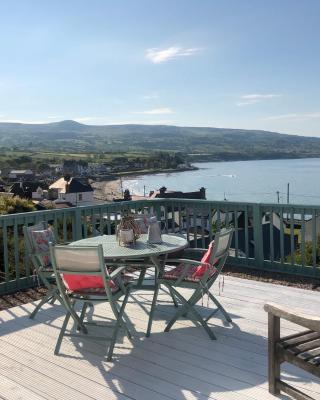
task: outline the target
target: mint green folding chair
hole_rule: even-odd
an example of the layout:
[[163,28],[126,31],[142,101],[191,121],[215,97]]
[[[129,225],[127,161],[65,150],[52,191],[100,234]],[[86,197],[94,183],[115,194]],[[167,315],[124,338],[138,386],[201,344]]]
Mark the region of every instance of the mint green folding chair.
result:
[[[173,298],[174,304],[178,309],[165,328],[165,332],[168,332],[177,320],[190,314],[201,324],[211,339],[216,339],[216,337],[210,328],[207,323],[210,318],[219,311],[220,311],[228,322],[232,322],[231,318],[222,305],[210,291],[211,287],[217,279],[223,268],[229,253],[233,232],[233,228],[228,228],[216,233],[214,240],[210,245],[212,249],[209,254],[209,258],[208,262],[204,262],[188,259],[169,259],[163,270],[159,274],[155,290],[151,308],[146,336],[150,336],[153,318],[159,291],[162,285],[166,287]],[[195,306],[206,293],[214,304],[216,308],[204,319]],[[182,294],[180,289],[193,289],[192,295],[187,300]],[[193,251],[203,253],[209,251],[205,249],[187,249],[188,252]],[[178,302],[182,303],[180,308]]]
[[53,232],[45,221],[42,221],[35,225],[29,226],[24,226],[23,229],[27,254],[31,262],[37,277],[44,285],[48,289],[46,294],[34,309],[29,318],[33,319],[42,306],[48,302],[52,304],[57,300],[61,303],[62,301],[57,287],[54,273],[50,258],[49,249],[49,242],[55,243],[55,238]]
[[[119,330],[122,326],[125,328],[128,338],[131,339],[131,334],[126,324],[128,318],[124,313],[130,291],[130,283],[123,280],[123,272],[126,266],[119,266],[113,271],[109,273],[105,265],[102,245],[92,247],[60,246],[54,246],[50,245],[50,250],[53,268],[55,273],[57,284],[66,313],[57,342],[54,352],[56,356],[59,352],[63,337],[66,336],[87,338],[97,340],[106,340],[107,336],[95,336],[90,333],[87,327],[91,325],[99,326],[105,329],[106,326],[93,321],[85,321],[86,312],[89,305],[107,301],[110,305],[116,321],[111,337],[107,360],[111,361],[115,344]],[[67,326],[70,318],[72,318],[77,328],[75,332],[66,333]],[[75,306],[79,301],[82,305],[80,314],[77,312]],[[125,296],[120,307],[117,303],[122,296]]]

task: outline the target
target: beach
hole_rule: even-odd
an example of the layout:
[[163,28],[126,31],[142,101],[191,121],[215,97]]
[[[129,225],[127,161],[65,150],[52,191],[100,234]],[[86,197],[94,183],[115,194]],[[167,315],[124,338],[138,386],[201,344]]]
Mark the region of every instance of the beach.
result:
[[113,201],[114,198],[122,198],[121,184],[121,180],[120,179],[116,179],[114,180],[97,182],[97,181],[91,183],[92,188],[93,186],[94,192],[94,197],[99,200],[109,201]]

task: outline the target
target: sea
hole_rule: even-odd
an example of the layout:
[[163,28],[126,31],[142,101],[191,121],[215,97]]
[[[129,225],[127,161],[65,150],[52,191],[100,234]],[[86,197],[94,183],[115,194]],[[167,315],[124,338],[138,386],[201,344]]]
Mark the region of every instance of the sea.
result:
[[198,169],[189,171],[168,173],[161,173],[131,177],[123,180],[123,189],[128,188],[131,193],[143,195],[164,186],[169,190],[174,190],[186,192],[197,191],[202,187],[206,187],[206,196],[208,200],[274,203],[285,203],[315,205],[320,205],[320,158],[311,158],[307,159],[293,159],[221,162],[194,163]]

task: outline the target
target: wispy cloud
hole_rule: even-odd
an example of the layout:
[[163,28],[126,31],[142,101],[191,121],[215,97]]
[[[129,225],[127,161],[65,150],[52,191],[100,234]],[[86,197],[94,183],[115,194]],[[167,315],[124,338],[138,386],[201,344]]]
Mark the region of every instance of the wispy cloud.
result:
[[240,97],[241,101],[237,102],[236,104],[237,106],[241,106],[252,105],[261,102],[261,101],[275,98],[283,96],[280,94],[245,94],[247,95],[243,95]]
[[264,118],[262,119],[266,121],[279,120],[298,121],[299,121],[311,119],[320,119],[320,112],[314,112],[310,113],[294,113],[286,114],[271,116]]
[[187,48],[172,46],[165,49],[153,48],[147,49],[146,52],[146,58],[153,63],[156,64],[162,63],[172,59],[177,59],[175,58],[182,57],[191,56],[199,52],[201,48]]
[[161,115],[174,114],[174,111],[172,110],[168,107],[163,107],[161,108],[157,108],[149,110],[143,111],[138,111],[132,112],[135,114],[155,115]]
[[150,94],[142,96],[143,99],[146,100],[152,100],[160,98],[158,97],[160,96],[156,93],[151,93],[153,94]]

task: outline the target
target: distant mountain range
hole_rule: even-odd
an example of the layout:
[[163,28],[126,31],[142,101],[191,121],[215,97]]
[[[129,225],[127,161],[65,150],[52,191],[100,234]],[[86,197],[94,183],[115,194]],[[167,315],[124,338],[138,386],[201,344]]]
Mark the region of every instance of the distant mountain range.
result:
[[305,137],[296,135],[281,134],[274,132],[254,130],[216,128],[204,127],[185,127],[161,125],[115,125],[95,126],[82,124],[71,120],[44,124],[0,123],[0,148],[15,148],[20,150],[37,151],[45,150],[75,152],[90,152],[169,151],[175,151],[188,154],[190,160],[235,160],[289,158],[320,157],[320,138]]

